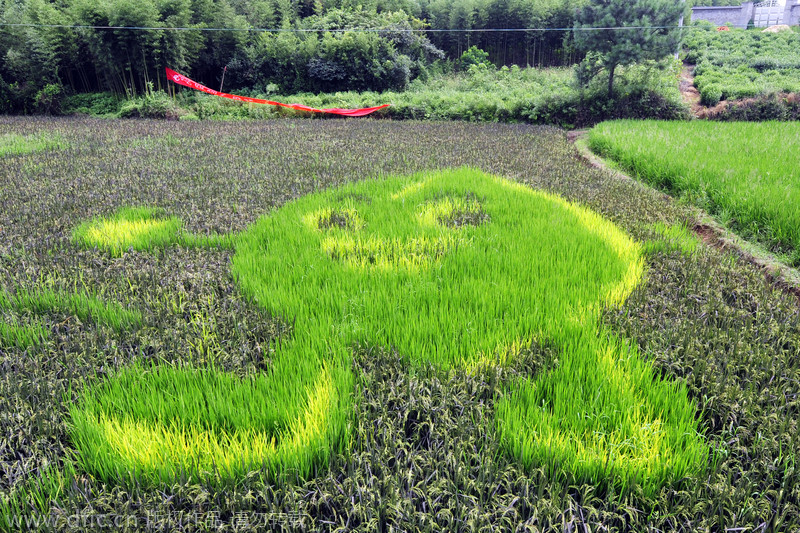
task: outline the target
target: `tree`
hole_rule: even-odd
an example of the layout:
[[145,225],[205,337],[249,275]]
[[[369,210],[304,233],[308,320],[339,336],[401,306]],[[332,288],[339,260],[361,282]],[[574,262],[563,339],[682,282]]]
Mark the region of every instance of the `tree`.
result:
[[[675,51],[681,39],[681,32],[676,26],[687,5],[679,0],[593,0],[578,10],[574,30],[575,45],[583,52],[597,52],[602,54],[602,64],[608,72],[608,88],[609,98],[613,97],[614,74],[617,67],[627,65],[644,60],[659,60]],[[630,29],[591,29],[593,28],[632,28]]]

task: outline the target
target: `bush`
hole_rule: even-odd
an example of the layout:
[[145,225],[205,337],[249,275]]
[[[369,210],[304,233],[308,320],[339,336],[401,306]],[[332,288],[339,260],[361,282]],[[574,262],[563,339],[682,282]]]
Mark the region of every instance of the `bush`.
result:
[[150,91],[146,96],[131,99],[122,104],[119,113],[119,118],[148,118],[175,119],[179,118],[178,110],[171,98],[166,93],[159,91]]
[[0,75],[0,113],[5,114],[19,112],[21,105],[18,93],[16,90],[16,83],[8,84]]
[[36,111],[39,113],[50,115],[51,114],[60,114],[61,108],[61,103],[63,91],[61,86],[56,84],[48,84],[36,93],[34,100]]
[[788,121],[800,121],[800,94],[768,94],[727,106],[725,109],[709,118],[725,121],[767,121],[771,120]]
[[[282,92],[312,92],[405,90],[411,80],[423,75],[432,61],[444,58],[443,53],[432,45],[423,33],[410,31],[423,28],[422,22],[401,12],[366,13],[332,8],[323,14],[308,17],[302,21],[302,29],[314,30],[307,33],[266,33],[259,36],[252,45],[240,51],[228,65],[231,83],[235,85],[264,88],[271,84],[279,86]],[[380,28],[381,32],[347,31],[355,28]]]
[[701,96],[701,103],[706,106],[711,107],[717,105],[720,101],[722,97],[722,90],[720,86],[716,84],[710,84],[703,87],[700,92]]
[[477,66],[480,68],[485,68],[494,69],[495,67],[493,63],[489,60],[489,54],[483,50],[473,45],[463,53],[456,63],[457,69],[461,71],[467,71],[473,66]]
[[95,116],[116,116],[119,112],[123,99],[113,93],[105,92],[103,93],[93,93],[77,94],[66,97],[62,104],[62,114],[85,114]]

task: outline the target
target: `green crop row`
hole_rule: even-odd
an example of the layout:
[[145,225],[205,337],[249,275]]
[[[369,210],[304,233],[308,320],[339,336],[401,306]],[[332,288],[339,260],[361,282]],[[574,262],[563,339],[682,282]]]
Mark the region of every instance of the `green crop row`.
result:
[[[142,324],[141,312],[126,309],[115,303],[104,302],[94,295],[79,293],[68,293],[47,288],[39,288],[29,291],[20,290],[14,293],[8,293],[0,289],[0,310],[14,310],[18,312],[28,312],[38,316],[55,312],[73,315],[83,321],[92,321],[106,325],[117,331],[124,331]],[[48,331],[40,324],[23,325],[3,322],[0,326],[0,339],[21,347],[32,346],[48,338]]]
[[774,33],[764,33],[760,30],[734,30],[722,32],[697,30],[688,32],[683,45],[686,52],[686,61],[695,64],[695,83],[706,105],[714,105],[721,99],[737,99],[777,92],[800,92],[800,58],[797,52],[800,47],[800,33],[793,31]]
[[790,252],[790,262],[800,265],[800,156],[800,127],[797,122],[731,123],[697,122],[687,123],[648,121],[616,121],[599,124],[591,132],[588,140],[593,150],[616,161],[649,183],[688,198],[698,206],[709,211],[747,236],[768,245],[777,252]]
[[7,345],[23,348],[34,346],[42,342],[48,338],[49,334],[46,328],[40,324],[34,324],[28,325],[20,324],[15,321],[11,322],[4,318],[0,325],[0,343]]
[[163,210],[144,207],[120,208],[112,217],[107,218],[99,217],[78,226],[73,232],[73,238],[85,246],[108,250],[114,256],[120,256],[127,250],[144,251],[172,244],[178,244],[189,247],[202,246],[232,247],[233,235],[225,236],[214,234],[207,235],[191,234],[184,231],[178,218],[164,216]]
[[40,133],[35,135],[22,135],[11,133],[5,133],[0,136],[0,157],[8,155],[16,155],[36,152],[47,149],[58,148],[64,148],[65,144],[57,134]]

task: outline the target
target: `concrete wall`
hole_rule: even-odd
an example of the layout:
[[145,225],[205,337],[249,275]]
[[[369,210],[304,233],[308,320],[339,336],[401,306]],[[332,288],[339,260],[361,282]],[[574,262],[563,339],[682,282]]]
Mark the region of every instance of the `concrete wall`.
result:
[[791,0],[787,0],[786,10],[784,14],[784,23],[791,26],[800,25],[800,0],[798,0],[795,5],[791,5]]
[[[739,6],[698,6],[692,8],[691,21],[700,20],[708,21],[718,26],[721,26],[730,23],[735,27],[746,28],[749,21],[753,18],[754,7],[754,2],[746,2]],[[787,0],[788,3],[793,0]]]
[[[698,6],[692,8],[691,20],[703,20],[711,22],[719,26],[730,23],[737,27],[745,28],[749,22],[753,19],[754,10],[754,6],[753,2],[746,2],[739,6]],[[783,17],[783,23],[791,26],[800,25],[800,0],[786,0],[786,4]]]

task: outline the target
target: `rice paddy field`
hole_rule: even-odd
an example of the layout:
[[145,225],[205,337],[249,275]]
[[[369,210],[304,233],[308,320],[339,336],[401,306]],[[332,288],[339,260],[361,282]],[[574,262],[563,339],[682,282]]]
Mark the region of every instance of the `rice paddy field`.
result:
[[238,123],[3,118],[0,155],[0,529],[56,531],[793,531],[800,528],[797,419],[800,412],[800,321],[796,299],[772,287],[755,268],[700,242],[690,230],[695,212],[650,187],[586,164],[560,129],[526,126],[368,120],[290,120]]
[[767,247],[795,267],[800,264],[800,124],[793,122],[732,123],[702,122],[683,123],[660,121],[616,121],[599,124],[588,136],[592,150],[613,160],[645,181],[676,195],[714,215],[744,237]]

